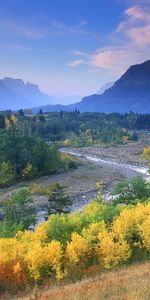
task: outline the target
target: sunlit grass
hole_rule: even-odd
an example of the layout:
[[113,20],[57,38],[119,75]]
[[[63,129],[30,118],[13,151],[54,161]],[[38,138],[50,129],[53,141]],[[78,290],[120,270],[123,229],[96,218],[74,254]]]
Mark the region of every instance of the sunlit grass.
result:
[[41,291],[35,290],[27,297],[23,298],[21,297],[15,298],[15,300],[19,299],[26,300],[102,300],[106,299],[117,300],[146,300],[150,299],[150,263],[146,263],[144,264],[140,264],[124,268],[118,271],[108,272],[98,276],[96,278],[92,278],[78,282],[74,284],[70,284],[62,286],[57,286],[53,288],[49,289],[48,287],[44,290]]

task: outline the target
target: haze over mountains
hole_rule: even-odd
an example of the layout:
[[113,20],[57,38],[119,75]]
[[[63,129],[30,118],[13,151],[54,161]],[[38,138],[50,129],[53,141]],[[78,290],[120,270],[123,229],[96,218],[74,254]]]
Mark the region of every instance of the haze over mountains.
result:
[[[40,106],[44,112],[57,111],[63,110],[66,111],[72,111],[77,108],[82,112],[103,112],[107,113],[112,112],[120,112],[122,113],[130,111],[130,110],[141,113],[150,113],[150,59],[144,63],[132,66],[122,75],[120,79],[115,82],[112,87],[112,83],[109,84],[110,87],[106,86],[103,93],[99,92],[96,94],[89,96],[83,98],[82,101],[74,103],[70,105],[49,105],[50,101],[52,101],[51,97],[45,94],[40,91],[38,86],[27,82],[26,84],[20,79],[5,78],[0,81],[0,110],[9,109],[15,110],[21,108],[33,108],[33,112],[37,112]],[[49,104],[41,106],[41,103]]]
[[28,82],[26,83],[21,79],[15,79],[7,77],[1,80],[0,81],[0,110],[4,110],[8,109],[15,110],[22,108],[25,109],[25,108],[29,108],[42,105],[40,104],[42,103],[46,104],[48,103],[52,103],[51,98],[51,97],[41,92],[38,86],[38,85],[33,84]]
[[105,90],[103,94],[96,94],[83,98],[82,101],[71,105],[65,106],[56,105],[52,106],[47,106],[41,108],[46,112],[51,111],[60,111],[60,109],[67,111],[71,111],[77,108],[82,112],[106,112],[104,113],[117,112],[124,113],[132,110],[132,111],[140,113],[150,113],[150,60],[143,63],[131,66],[121,77],[121,78],[114,83],[113,86]]
[[104,93],[106,90],[107,89],[113,86],[114,84],[114,82],[107,82],[109,83],[105,83],[100,89],[97,93],[97,94],[101,94],[100,95]]
[[92,95],[88,97],[83,98],[82,101],[78,107],[81,111],[86,107],[88,111],[99,111],[109,113],[114,111],[123,113],[131,110],[135,112],[144,113],[150,112],[150,60],[141,64],[132,66],[122,75],[120,79],[116,81],[112,87],[108,89],[101,95]]

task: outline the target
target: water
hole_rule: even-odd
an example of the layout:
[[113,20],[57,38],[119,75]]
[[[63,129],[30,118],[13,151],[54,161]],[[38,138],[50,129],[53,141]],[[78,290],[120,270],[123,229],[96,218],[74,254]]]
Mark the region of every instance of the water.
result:
[[122,163],[116,161],[106,160],[93,156],[88,155],[86,154],[75,152],[71,150],[66,149],[62,149],[59,151],[64,152],[70,154],[77,157],[83,157],[90,161],[97,163],[98,163],[109,166],[113,166],[113,168],[119,171],[128,179],[132,179],[133,177],[142,175],[143,177],[149,181],[150,181],[150,176],[146,167],[137,166],[128,164]]
[[[117,171],[119,171],[125,178],[130,179],[137,176],[142,176],[148,181],[150,181],[150,176],[146,167],[132,165],[130,164],[121,163],[116,161],[106,160],[99,158],[95,156],[91,156],[87,154],[80,153],[67,149],[60,149],[61,152],[67,153],[73,156],[77,157],[81,157],[85,158],[90,161],[94,162],[97,164],[105,165],[108,167],[110,166]],[[83,209],[83,207],[89,203],[93,198],[88,197],[88,193],[84,192],[86,193],[81,198],[74,202],[70,208],[71,212],[75,211],[79,211]],[[45,219],[46,213],[44,210],[38,212],[37,216],[38,220],[38,224],[42,223]],[[110,195],[108,191],[106,193],[102,195],[105,200],[109,201],[113,199],[113,196]]]

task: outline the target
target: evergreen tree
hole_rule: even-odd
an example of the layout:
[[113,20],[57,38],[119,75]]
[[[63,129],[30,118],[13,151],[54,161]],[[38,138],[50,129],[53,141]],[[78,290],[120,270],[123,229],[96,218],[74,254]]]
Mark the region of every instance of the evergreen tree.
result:
[[49,209],[48,207],[49,213],[55,213],[68,212],[68,206],[70,203],[71,202],[68,196],[65,191],[65,187],[59,184],[60,183],[56,183],[52,185],[49,191],[48,199],[49,203]]

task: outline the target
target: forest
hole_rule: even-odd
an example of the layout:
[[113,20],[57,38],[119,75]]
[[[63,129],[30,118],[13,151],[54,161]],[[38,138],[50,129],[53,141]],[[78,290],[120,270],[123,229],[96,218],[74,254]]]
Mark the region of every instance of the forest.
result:
[[80,146],[91,145],[97,143],[112,144],[116,144],[128,141],[129,140],[137,140],[138,136],[136,130],[150,130],[150,114],[137,114],[133,112],[124,114],[114,113],[109,114],[99,113],[80,113],[77,109],[73,112],[67,112],[45,113],[40,109],[36,115],[33,115],[31,111],[26,111],[20,110],[14,114],[10,111],[2,112],[0,114],[0,129],[12,128],[12,125],[20,131],[23,136],[43,137],[46,141],[51,142],[55,141],[63,143],[66,145],[73,145]]
[[29,111],[25,112],[21,110],[13,114],[11,111],[1,112],[0,117],[0,186],[3,187],[7,186],[16,181],[29,179],[65,171],[76,167],[76,164],[69,155],[64,155],[59,152],[58,148],[66,146],[73,146],[77,147],[88,146],[97,144],[104,145],[115,145],[139,140],[137,130],[146,130],[150,129],[150,115],[139,115],[132,112],[122,115],[118,113],[107,114],[99,113],[80,113],[77,109],[73,112],[67,113],[62,111],[59,113],[50,113],[44,114],[41,109],[38,114],[34,115]]
[[[59,147],[73,145],[77,147],[99,143],[103,145],[126,143],[138,140],[138,129],[148,130],[150,125],[149,119],[150,115],[138,115],[132,112],[124,115],[116,114],[82,114],[78,111],[71,113],[53,113],[45,114],[41,111],[36,115],[25,114],[22,110],[14,114],[8,111],[0,114],[0,187],[6,187],[17,181],[27,180],[31,183],[27,187],[19,188],[0,204],[3,209],[3,214],[0,224],[0,292],[6,292],[11,294],[31,289],[37,285],[42,287],[46,283],[50,284],[70,280],[74,281],[80,279],[88,274],[93,274],[137,262],[148,260],[150,256],[149,230],[150,226],[150,183],[142,177],[136,177],[130,180],[121,180],[112,191],[113,199],[107,202],[103,200],[100,189],[94,199],[80,211],[69,213],[65,209],[70,200],[63,186],[58,183],[48,186],[43,186],[31,181],[35,178],[67,171],[77,167],[77,163],[67,154],[59,153]],[[37,224],[37,213],[32,200],[36,194],[47,196],[49,204],[47,220],[41,224]],[[150,147],[146,147],[142,153],[150,169]]]

